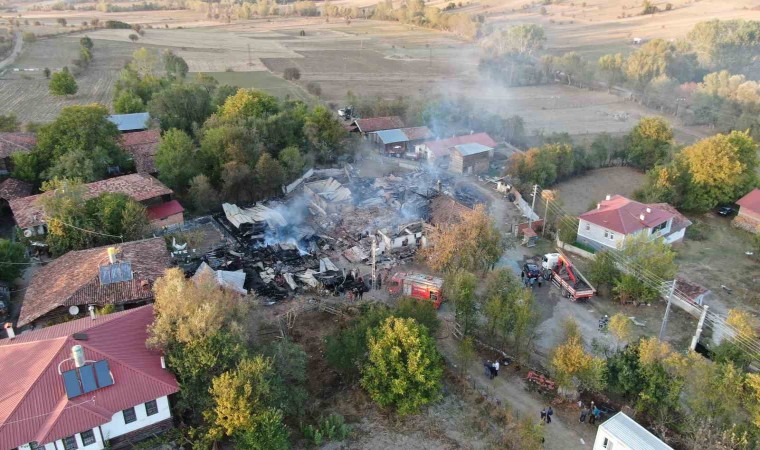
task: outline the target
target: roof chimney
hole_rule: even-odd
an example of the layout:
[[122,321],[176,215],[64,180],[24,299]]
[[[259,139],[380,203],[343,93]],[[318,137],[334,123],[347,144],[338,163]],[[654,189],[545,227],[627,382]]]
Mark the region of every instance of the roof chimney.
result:
[[601,209],[601,203],[597,203],[597,209]]
[[109,259],[109,262],[112,264],[116,263],[116,253],[117,255],[116,248],[114,247],[109,247],[107,250],[108,255]]
[[639,217],[641,221],[644,221],[645,219],[645,215],[642,213]]
[[95,306],[93,305],[89,305],[88,308],[90,315],[91,319],[94,320],[95,320],[97,316]]
[[5,329],[9,339],[11,339],[11,340],[15,338],[15,331],[11,322],[8,322],[3,325]]
[[166,357],[162,356],[160,357],[160,361],[162,369],[166,369],[166,365],[165,358]]
[[76,345],[71,348],[72,355],[75,365],[75,367],[79,368],[85,366],[85,359],[83,347],[80,345]]
[[607,194],[605,199],[606,201],[610,201],[611,199],[611,195],[609,194]]
[[646,213],[648,213],[648,214],[652,212],[650,207],[647,207],[646,209]]

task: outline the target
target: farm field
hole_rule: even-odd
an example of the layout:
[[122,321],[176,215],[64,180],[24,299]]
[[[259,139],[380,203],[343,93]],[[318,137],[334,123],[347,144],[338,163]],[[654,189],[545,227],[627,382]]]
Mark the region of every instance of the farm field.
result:
[[646,175],[630,167],[611,167],[594,170],[585,174],[557,184],[551,189],[558,191],[562,204],[562,208],[569,214],[577,216],[589,210],[590,206],[603,199],[608,194],[612,195],[619,194],[630,198],[635,190],[640,189]]
[[225,84],[243,88],[253,88],[262,90],[281,98],[287,98],[301,100],[308,102],[313,102],[315,98],[310,95],[298,85],[285,80],[267,71],[255,71],[251,72],[205,72],[205,74],[214,77],[221,85]]

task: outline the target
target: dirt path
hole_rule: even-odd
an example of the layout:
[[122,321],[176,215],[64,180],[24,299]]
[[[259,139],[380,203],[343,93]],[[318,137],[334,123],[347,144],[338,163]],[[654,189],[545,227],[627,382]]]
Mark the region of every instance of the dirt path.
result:
[[[500,376],[491,381],[485,376],[480,362],[474,362],[468,369],[467,374],[479,391],[491,397],[495,397],[508,405],[517,418],[532,417],[539,421],[540,411],[549,404],[540,395],[529,392],[526,388],[524,381],[509,368],[500,371]],[[587,424],[577,423],[576,411],[572,408],[566,411],[555,408],[552,423],[545,426],[545,450],[584,450],[592,448],[597,428]],[[439,348],[450,362],[454,356],[456,343],[452,337],[438,340]]]
[[0,61],[0,70],[2,70],[6,67],[14,63],[16,59],[20,53],[22,49],[22,45],[23,41],[21,32],[16,30],[15,35],[15,40],[14,49],[8,57],[2,61]]

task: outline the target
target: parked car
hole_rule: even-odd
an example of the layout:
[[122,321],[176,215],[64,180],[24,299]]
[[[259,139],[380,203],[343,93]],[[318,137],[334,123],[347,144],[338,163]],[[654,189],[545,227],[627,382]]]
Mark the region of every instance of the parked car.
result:
[[720,206],[716,211],[718,215],[725,217],[731,216],[735,214],[736,213],[736,209],[734,207],[730,206]]
[[541,273],[539,266],[533,263],[525,263],[522,269],[522,277],[534,278],[538,278]]

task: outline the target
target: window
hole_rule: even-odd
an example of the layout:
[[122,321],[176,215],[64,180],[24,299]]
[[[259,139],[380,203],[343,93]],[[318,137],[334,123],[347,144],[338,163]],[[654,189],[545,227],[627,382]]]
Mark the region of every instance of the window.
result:
[[430,300],[435,301],[437,301],[437,292],[430,291],[429,294],[429,296]]
[[604,235],[605,238],[608,238],[609,236],[609,232],[605,230]]
[[129,408],[122,411],[125,424],[128,424],[136,421],[136,415],[134,407],[130,408]]
[[666,221],[652,228],[652,235],[656,234],[656,233],[665,228],[666,228],[668,222]]
[[158,413],[157,401],[156,400],[152,400],[145,403],[146,415],[149,416],[153,415]]
[[35,443],[34,441],[29,443],[29,446],[31,450],[44,450],[45,448],[44,446],[40,445],[36,442]]
[[613,233],[609,233],[609,238],[610,240],[614,240],[614,235]]
[[602,448],[609,450],[612,450],[613,446],[611,441],[607,438],[605,437],[603,440],[602,444]]
[[585,228],[586,231],[589,231],[590,229],[590,224],[586,223]]
[[78,448],[76,441],[75,436],[70,436],[63,438],[62,443],[63,441],[63,444],[64,450],[73,450]]
[[83,445],[86,446],[96,443],[96,439],[93,430],[87,430],[87,431],[80,433],[80,435]]

